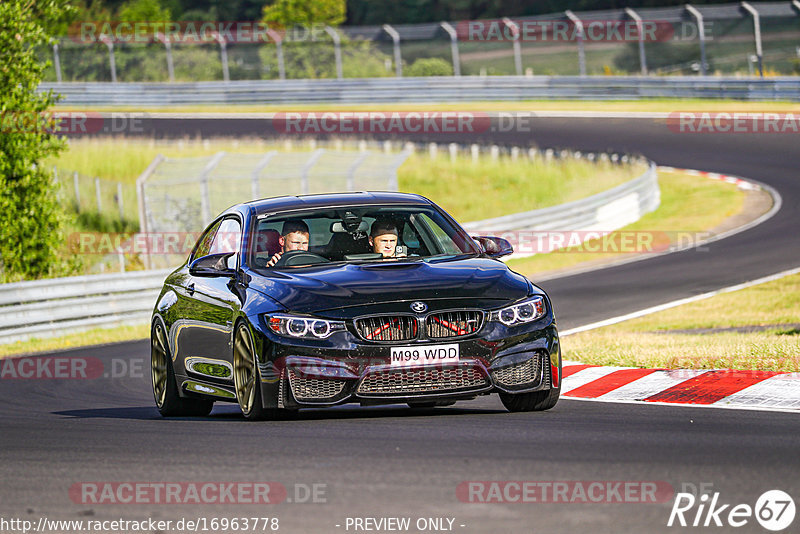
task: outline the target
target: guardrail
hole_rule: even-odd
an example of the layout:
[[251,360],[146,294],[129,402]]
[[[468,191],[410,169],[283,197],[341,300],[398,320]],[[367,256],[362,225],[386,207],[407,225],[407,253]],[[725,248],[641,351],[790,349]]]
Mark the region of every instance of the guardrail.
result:
[[[505,232],[517,233],[521,231],[542,232],[559,232],[568,231],[576,235],[587,237],[586,232],[594,232],[607,233],[621,228],[638,220],[645,214],[655,210],[660,204],[660,192],[655,164],[651,162],[646,172],[639,177],[611,189],[586,198],[556,206],[463,224],[464,228],[470,232],[503,236]],[[532,255],[523,251],[517,251],[510,258],[516,258]]]
[[169,270],[137,271],[122,274],[92,275],[22,282],[0,285],[0,343],[7,343],[31,338],[64,335],[94,327],[106,327],[147,322],[164,279]]
[[248,104],[316,103],[413,102],[552,99],[607,100],[655,98],[693,98],[800,101],[800,77],[746,78],[699,76],[662,77],[582,76],[463,76],[456,77],[342,79],[338,80],[278,80],[178,83],[42,83],[39,89],[43,91],[51,90],[64,96],[62,103],[67,105],[120,106],[160,106]]
[[[0,285],[0,343],[8,343],[36,337],[48,337],[68,334],[95,327],[109,327],[126,324],[140,324],[148,321],[163,281],[170,269],[162,270],[136,271],[120,274],[91,275],[14,283]],[[641,176],[609,190],[587,198],[557,206],[464,224],[465,229],[471,232],[501,232],[527,230],[537,231],[584,230],[612,231],[639,219],[642,215],[657,208],[660,202],[660,193],[655,165],[651,163],[648,170]],[[511,257],[519,257],[525,255],[516,253]]]

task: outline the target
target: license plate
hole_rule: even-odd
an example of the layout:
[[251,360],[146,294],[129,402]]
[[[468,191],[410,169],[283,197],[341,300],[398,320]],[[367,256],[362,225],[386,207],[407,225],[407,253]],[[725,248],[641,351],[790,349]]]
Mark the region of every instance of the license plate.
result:
[[425,365],[453,364],[459,361],[459,344],[444,344],[442,345],[426,345],[395,347],[391,347],[391,367],[403,367]]

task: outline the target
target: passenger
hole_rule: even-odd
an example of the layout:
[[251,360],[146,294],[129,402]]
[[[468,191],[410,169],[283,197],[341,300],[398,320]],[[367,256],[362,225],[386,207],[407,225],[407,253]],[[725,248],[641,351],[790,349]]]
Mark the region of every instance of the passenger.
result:
[[307,224],[301,220],[288,220],[284,222],[279,242],[283,250],[274,254],[267,263],[267,267],[273,267],[280,259],[284,253],[291,251],[300,250],[307,251],[309,247],[309,242],[310,234]]
[[398,232],[397,227],[393,222],[386,220],[376,219],[372,225],[369,238],[369,243],[372,248],[373,252],[382,254],[384,258],[405,257],[406,253],[402,251],[402,247],[398,247]]

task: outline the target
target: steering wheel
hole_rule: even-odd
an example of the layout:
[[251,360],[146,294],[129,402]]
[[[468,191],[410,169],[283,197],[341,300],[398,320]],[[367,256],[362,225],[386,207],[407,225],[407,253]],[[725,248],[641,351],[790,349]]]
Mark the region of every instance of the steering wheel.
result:
[[274,267],[287,267],[325,263],[331,262],[327,258],[315,253],[303,250],[286,251],[276,263]]

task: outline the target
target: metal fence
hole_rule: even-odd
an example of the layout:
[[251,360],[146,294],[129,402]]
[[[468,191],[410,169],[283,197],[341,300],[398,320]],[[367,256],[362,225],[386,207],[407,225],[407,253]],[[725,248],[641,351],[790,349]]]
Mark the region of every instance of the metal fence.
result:
[[[140,230],[148,235],[169,232],[197,232],[203,229],[216,215],[232,205],[252,199],[276,196],[363,190],[397,190],[397,170],[410,154],[408,150],[398,153],[371,151],[362,144],[362,150],[340,150],[320,148],[309,151],[287,152],[270,151],[263,154],[228,154],[223,151],[211,156],[190,158],[165,158],[159,155],[138,179]],[[150,267],[157,261],[151,254],[148,258]],[[171,258],[164,256],[163,261],[170,263]]]
[[800,101],[800,77],[742,78],[708,77],[603,77],[495,76],[491,77],[444,77],[389,79],[256,81],[140,84],[42,84],[41,90],[52,89],[63,96],[67,105],[180,106],[190,104],[224,105],[233,104],[279,104],[299,103],[312,104],[322,102],[359,104],[365,102],[430,102],[494,100],[560,99],[610,100],[660,98],[696,98]]
[[[43,56],[53,60],[46,77],[50,81],[148,82],[169,81],[260,80],[314,78],[362,78],[428,75],[419,60],[440,59],[438,74],[465,75],[515,75],[690,74],[800,74],[800,2],[793,0],[778,2],[743,2],[726,4],[556,13],[533,17],[518,17],[484,21],[453,21],[440,23],[306,29],[300,27],[283,32],[270,31],[268,39],[254,42],[227,39],[216,32],[190,45],[156,33],[134,42],[103,34],[92,40],[66,36],[51,50],[42,50]],[[622,37],[609,28],[626,28]]]
[[[575,201],[556,206],[463,224],[469,232],[510,238],[512,243],[519,242],[520,231],[528,231],[533,233],[566,232],[581,237],[580,241],[592,237],[591,232],[604,235],[612,232],[639,220],[642,216],[659,208],[661,197],[656,166],[651,161],[646,172],[639,177],[606,191]],[[518,250],[510,258],[518,258],[532,255],[535,253]]]
[[138,202],[135,184],[88,176],[75,171],[54,167],[53,172],[54,179],[59,183],[60,187],[59,193],[63,202],[78,214],[91,214],[100,216],[106,220],[106,226],[115,227],[120,229],[137,223],[138,215]]
[[77,332],[91,328],[144,323],[148,321],[160,288],[168,271],[140,271],[123,274],[83,276],[13,283],[0,285],[0,343],[8,343],[36,337],[49,337]]

